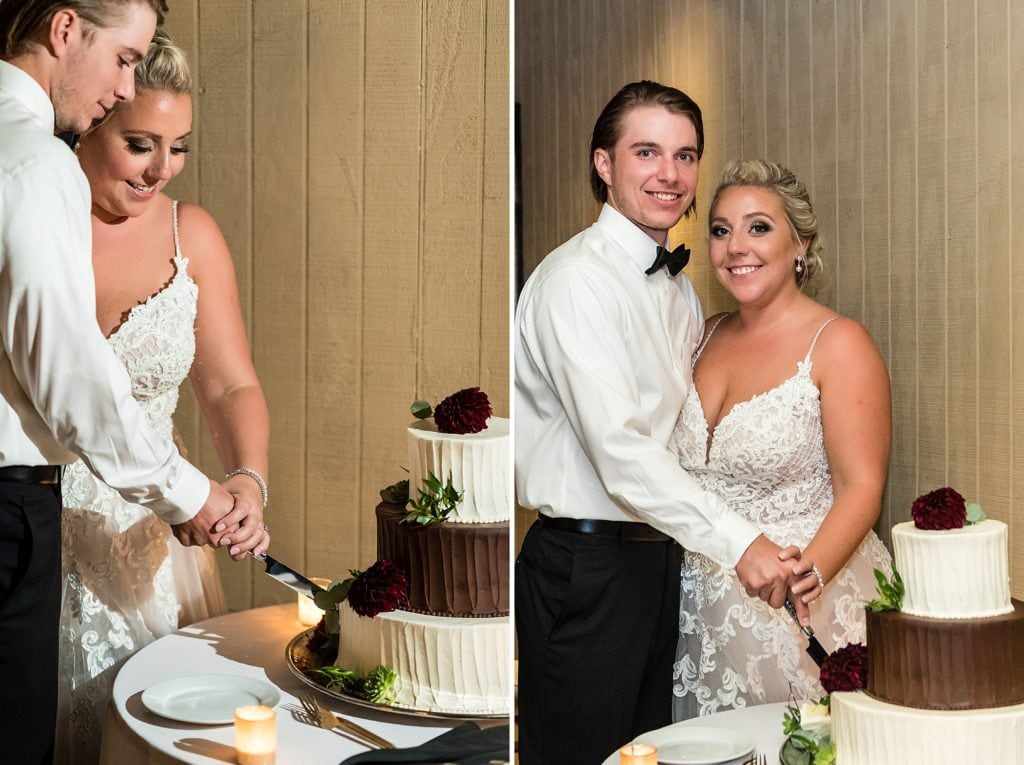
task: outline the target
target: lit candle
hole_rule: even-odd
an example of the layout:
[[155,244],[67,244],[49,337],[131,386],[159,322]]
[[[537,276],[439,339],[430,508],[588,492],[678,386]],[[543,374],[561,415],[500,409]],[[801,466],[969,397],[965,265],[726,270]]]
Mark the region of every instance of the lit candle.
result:
[[[324,615],[323,610],[317,607],[312,598],[305,595],[300,594],[297,596],[298,612],[298,618],[301,624],[308,626],[316,625]],[[325,590],[332,580],[324,578],[315,577],[310,580]]]
[[619,751],[620,756],[619,765],[658,765],[657,750],[655,746],[649,744],[639,743],[632,743],[622,747]]
[[237,765],[273,765],[275,761],[276,743],[276,717],[274,709],[260,705],[249,705],[236,708],[234,712],[234,728]]

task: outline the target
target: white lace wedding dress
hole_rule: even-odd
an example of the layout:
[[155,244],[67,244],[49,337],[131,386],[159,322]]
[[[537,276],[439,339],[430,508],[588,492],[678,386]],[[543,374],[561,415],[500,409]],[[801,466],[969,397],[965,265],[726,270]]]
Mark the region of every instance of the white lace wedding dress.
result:
[[[78,461],[68,467],[63,477],[62,560],[64,590],[60,626],[60,683],[55,762],[62,763],[98,763],[100,734],[114,676],[125,660],[145,645],[189,623],[227,612],[211,549],[181,546],[171,533],[170,527],[148,509],[126,502]],[[177,205],[173,206],[175,275],[162,290],[130,311],[127,318],[111,335],[108,342],[129,371],[133,392],[156,431],[172,438],[172,417],[178,401],[178,388],[189,372],[195,351],[194,326],[198,288],[187,272],[188,259],[181,257],[177,227]]]
[[[793,376],[775,388],[735,405],[721,420],[710,439],[699,396],[694,388],[684,404],[673,437],[681,465],[707,490],[715,493],[780,546],[795,544],[802,549],[810,542],[833,503],[833,491],[823,438],[819,391],[811,379],[812,353],[823,324]],[[724,569],[702,555],[686,551],[681,574],[680,636],[674,668],[673,715],[677,721],[722,710],[789,700],[816,700],[825,694],[818,681],[819,669],[805,652],[807,642],[784,609],[773,609],[758,598],[747,596],[733,569]],[[846,565],[833,579],[811,609],[813,630],[827,651],[865,639],[863,603],[875,597],[874,568],[891,573],[891,557],[874,532],[870,532]],[[693,357],[694,365],[718,325],[717,321]]]

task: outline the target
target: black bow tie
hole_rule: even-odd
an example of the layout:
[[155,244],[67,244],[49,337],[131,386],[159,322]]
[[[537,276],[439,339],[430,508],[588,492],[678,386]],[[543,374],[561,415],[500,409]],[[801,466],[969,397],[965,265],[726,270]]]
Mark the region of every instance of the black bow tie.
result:
[[690,255],[690,250],[686,248],[685,244],[681,244],[672,251],[660,246],[657,247],[655,262],[644,272],[649,276],[657,272],[662,266],[666,266],[671,276],[675,276],[687,265]]

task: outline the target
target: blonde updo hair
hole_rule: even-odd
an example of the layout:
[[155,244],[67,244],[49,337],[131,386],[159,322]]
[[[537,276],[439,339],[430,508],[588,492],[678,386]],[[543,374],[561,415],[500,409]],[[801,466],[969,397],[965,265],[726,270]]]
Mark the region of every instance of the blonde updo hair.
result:
[[795,243],[808,242],[803,261],[803,270],[798,274],[794,268],[794,279],[801,289],[813,294],[823,274],[822,248],[818,238],[818,223],[805,186],[790,170],[776,163],[759,159],[728,160],[710,206],[709,219],[713,217],[716,206],[721,195],[727,188],[747,186],[763,188],[773,192],[780,201]]
[[193,88],[193,79],[185,52],[161,29],[157,29],[146,55],[135,71],[135,90],[168,92],[178,95],[190,95]]

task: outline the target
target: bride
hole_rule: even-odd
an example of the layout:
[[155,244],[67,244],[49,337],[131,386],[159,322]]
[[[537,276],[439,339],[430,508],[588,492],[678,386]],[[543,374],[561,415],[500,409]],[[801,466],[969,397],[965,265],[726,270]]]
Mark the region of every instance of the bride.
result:
[[[159,31],[135,74],[137,97],[116,107],[109,120],[82,136],[77,152],[92,195],[93,256],[97,318],[112,347],[129,371],[134,395],[158,432],[171,435],[179,385],[188,375],[228,478],[223,484],[239,505],[253,508],[247,524],[256,524],[262,538],[252,551],[261,554],[270,544],[261,509],[265,506],[268,457],[268,417],[265,400],[250,359],[230,253],[215,222],[200,206],[179,204],[161,192],[166,183],[182,170],[191,132],[191,78],[183,52]],[[98,762],[101,725],[115,673],[132,652],[181,626],[227,611],[211,548],[181,546],[161,519],[139,506],[127,503],[78,462],[69,467],[63,478],[62,534],[64,589],[60,628],[60,693],[56,747],[57,762]],[[233,547],[228,552],[238,560],[246,554]]]
[[[797,545],[808,573],[791,585],[792,596],[810,604],[812,628],[828,652],[851,642],[864,642],[864,602],[875,596],[874,568],[891,573],[891,557],[871,529],[879,515],[889,453],[891,420],[889,382],[883,360],[865,328],[807,297],[804,290],[821,270],[816,218],[805,187],[786,169],[764,160],[729,162],[710,208],[710,263],[717,278],[738,303],[738,311],[711,317],[692,360],[694,388],[679,416],[674,438],[681,465],[707,490],[718,494],[780,546]],[[680,637],[674,669],[674,719],[685,719],[729,708],[791,700],[816,700],[822,696],[818,668],[805,652],[806,641],[787,613],[744,591],[735,573],[696,553],[686,552],[681,577]]]

